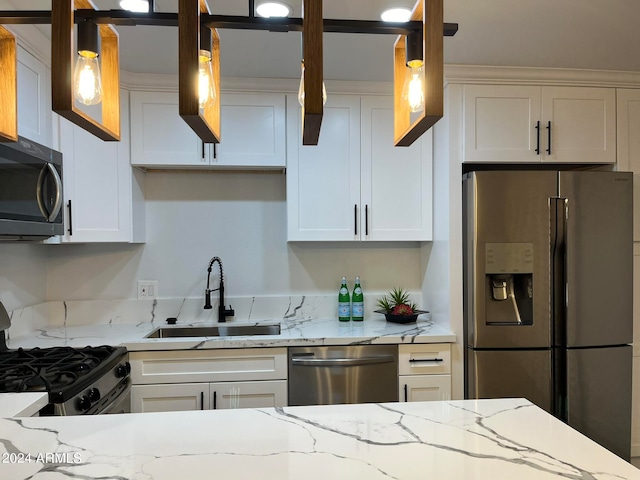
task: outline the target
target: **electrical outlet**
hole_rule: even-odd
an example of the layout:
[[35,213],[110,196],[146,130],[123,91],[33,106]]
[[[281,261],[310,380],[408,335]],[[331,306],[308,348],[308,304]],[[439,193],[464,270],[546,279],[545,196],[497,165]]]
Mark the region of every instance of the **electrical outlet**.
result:
[[158,281],[144,280],[138,280],[138,300],[147,299],[153,299],[157,298]]

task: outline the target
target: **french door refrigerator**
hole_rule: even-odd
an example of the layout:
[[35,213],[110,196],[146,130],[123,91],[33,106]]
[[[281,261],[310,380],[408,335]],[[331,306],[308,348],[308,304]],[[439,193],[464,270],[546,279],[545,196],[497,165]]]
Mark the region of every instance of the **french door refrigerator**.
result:
[[632,351],[632,174],[625,172],[573,171],[540,171],[480,171],[468,173],[463,178],[464,247],[464,304],[466,349],[465,354],[465,398],[525,397],[623,458],[630,458]]

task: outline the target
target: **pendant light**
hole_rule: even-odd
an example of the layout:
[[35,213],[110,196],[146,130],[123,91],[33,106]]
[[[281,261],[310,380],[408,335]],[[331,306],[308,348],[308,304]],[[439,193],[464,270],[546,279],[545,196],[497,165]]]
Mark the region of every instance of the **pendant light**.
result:
[[424,82],[424,64],[421,32],[413,32],[406,36],[406,64],[409,71],[405,78],[403,89],[403,99],[407,102],[410,112],[414,113],[424,110],[425,89]]
[[422,24],[421,30],[398,36],[394,45],[394,146],[409,146],[443,117],[444,111],[443,37],[444,33],[443,14],[443,0],[418,0],[412,9],[411,20]]
[[99,62],[99,42],[98,27],[96,23],[90,20],[85,20],[78,25],[77,34],[77,58],[74,73],[74,95],[76,99],[83,104],[88,105],[96,105],[102,101],[102,87]]
[[[53,111],[92,134],[106,141],[120,141],[120,104],[119,49],[118,34],[113,25],[83,21],[78,25],[79,31],[78,36],[79,48],[74,48],[73,43],[75,24],[75,9],[93,10],[94,6],[91,0],[54,0],[52,4],[51,19],[51,57],[52,107]],[[78,50],[86,50],[100,54],[100,73],[94,70],[92,76],[95,80],[88,81],[89,74],[77,75],[78,69],[74,69],[74,63],[78,63],[75,56]],[[80,94],[87,101],[95,103],[97,97],[88,91],[95,91],[98,78],[100,82],[101,112],[101,119],[98,120],[76,106],[76,95]],[[92,89],[77,86],[75,81],[80,78],[92,85]],[[92,32],[98,31],[99,43]],[[97,56],[92,59],[97,61]]]
[[214,104],[217,94],[212,67],[212,37],[210,28],[201,28],[200,35],[199,68],[198,90],[199,94],[199,107],[202,109]]

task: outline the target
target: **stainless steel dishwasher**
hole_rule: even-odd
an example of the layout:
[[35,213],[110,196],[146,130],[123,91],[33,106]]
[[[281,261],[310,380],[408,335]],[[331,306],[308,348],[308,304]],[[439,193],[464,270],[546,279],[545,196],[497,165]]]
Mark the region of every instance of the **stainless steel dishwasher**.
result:
[[360,345],[356,346],[289,347],[288,374],[289,406],[304,405],[317,405],[390,402],[398,400],[398,372],[397,345]]

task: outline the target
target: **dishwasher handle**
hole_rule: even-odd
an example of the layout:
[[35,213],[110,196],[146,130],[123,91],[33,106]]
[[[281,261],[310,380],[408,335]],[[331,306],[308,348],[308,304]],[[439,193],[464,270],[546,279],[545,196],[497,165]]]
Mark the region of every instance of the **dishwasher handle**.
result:
[[308,356],[291,358],[291,363],[296,366],[312,366],[316,367],[329,366],[337,366],[341,367],[354,366],[373,364],[391,363],[395,361],[395,355],[383,355],[381,356],[377,356],[357,358],[309,358]]

